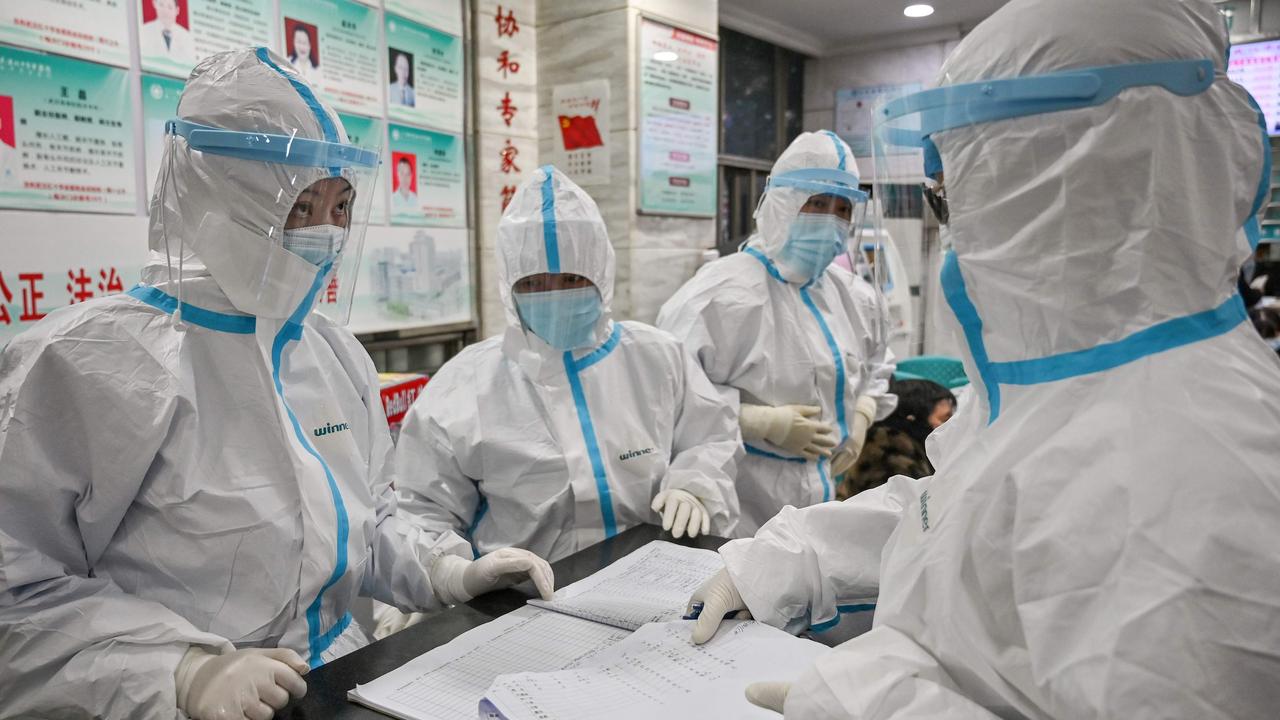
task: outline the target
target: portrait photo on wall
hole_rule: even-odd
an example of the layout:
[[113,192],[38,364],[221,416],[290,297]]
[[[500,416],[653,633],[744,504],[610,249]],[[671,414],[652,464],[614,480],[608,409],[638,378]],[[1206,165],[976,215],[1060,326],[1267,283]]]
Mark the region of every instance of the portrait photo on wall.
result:
[[418,209],[418,202],[416,182],[417,176],[416,156],[412,153],[400,152],[391,152],[392,174],[392,211],[413,211]]
[[188,0],[140,0],[140,8],[142,19],[139,41],[142,56],[163,57],[185,63],[195,63],[195,45],[190,29],[190,20],[188,12]]
[[0,95],[0,187],[15,185],[19,179],[19,160],[16,145],[15,118],[13,97],[5,95]]
[[389,104],[414,107],[416,103],[413,72],[414,60],[413,55],[409,52],[389,47],[388,51],[389,67],[389,76],[392,80],[389,86],[388,95]]
[[315,25],[292,18],[284,17],[286,54],[289,61],[299,73],[310,82],[319,81],[320,50],[318,40],[318,31]]

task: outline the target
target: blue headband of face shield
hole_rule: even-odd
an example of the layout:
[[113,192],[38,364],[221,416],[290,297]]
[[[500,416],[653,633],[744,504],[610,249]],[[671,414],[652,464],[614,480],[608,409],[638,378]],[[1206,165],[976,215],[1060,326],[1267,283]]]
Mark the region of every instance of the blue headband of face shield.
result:
[[328,168],[376,168],[378,164],[378,153],[355,145],[269,133],[226,130],[202,125],[179,119],[172,119],[166,123],[166,133],[183,137],[191,148],[203,152],[243,159],[289,165]]
[[[925,175],[932,178],[942,171],[942,160],[930,137],[934,133],[961,127],[1032,115],[1098,106],[1111,100],[1125,89],[1144,86],[1160,86],[1180,96],[1192,96],[1206,91],[1215,81],[1215,67],[1211,59],[1137,63],[1080,69],[1036,76],[982,81],[933,89],[898,98],[882,107],[876,120],[881,139],[889,146],[924,148]],[[919,115],[919,129],[888,127],[888,123],[913,115]]]
[[809,195],[833,195],[844,198],[855,204],[866,203],[868,199],[868,194],[858,189],[859,177],[851,172],[830,168],[803,168],[771,176],[766,180],[765,195],[773,187],[788,187],[803,191]]

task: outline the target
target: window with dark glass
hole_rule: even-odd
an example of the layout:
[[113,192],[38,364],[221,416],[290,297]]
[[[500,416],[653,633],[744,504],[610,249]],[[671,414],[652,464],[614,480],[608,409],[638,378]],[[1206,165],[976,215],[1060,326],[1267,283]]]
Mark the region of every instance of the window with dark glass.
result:
[[804,56],[754,37],[722,27],[720,31],[720,69],[721,111],[718,248],[722,255],[734,252],[754,229],[752,216],[771,166],[778,155],[802,131]]

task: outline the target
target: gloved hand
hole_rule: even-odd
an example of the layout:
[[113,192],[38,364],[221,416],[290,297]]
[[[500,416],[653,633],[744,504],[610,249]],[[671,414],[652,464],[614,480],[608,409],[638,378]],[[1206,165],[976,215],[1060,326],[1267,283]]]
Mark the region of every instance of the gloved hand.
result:
[[726,569],[722,568],[695,591],[686,610],[686,615],[692,614],[695,603],[702,603],[702,609],[695,623],[691,637],[694,644],[703,644],[713,637],[725,616],[736,611],[735,619],[746,619],[751,617],[739,592],[735,586]]
[[747,699],[754,705],[783,714],[784,706],[792,683],[777,681],[763,681],[749,684],[745,691]]
[[427,613],[416,612],[412,613],[404,613],[395,607],[374,601],[373,619],[375,624],[373,632],[374,639],[379,640],[417,624],[426,618]]
[[447,605],[465,602],[479,595],[516,584],[527,577],[532,579],[541,597],[545,600],[552,600],[554,588],[554,575],[548,563],[533,553],[517,548],[501,548],[472,562],[452,555],[440,555],[429,569],[429,579],[439,600]]
[[194,720],[271,720],[276,710],[284,707],[292,697],[299,698],[305,695],[307,687],[302,677],[310,668],[294,650],[283,648],[246,648],[219,655],[213,654],[200,647],[192,646],[183,657],[174,673],[177,692],[177,706]]
[[662,527],[664,531],[670,531],[675,539],[681,538],[687,533],[691,538],[708,533],[710,528],[710,517],[705,507],[697,497],[686,491],[677,489],[668,489],[657,494],[651,505],[652,510],[663,515]]
[[834,454],[831,461],[832,475],[837,478],[842,476],[853,468],[865,445],[866,437],[869,429],[874,420],[876,409],[876,400],[869,396],[863,395],[858,398],[855,405],[854,417],[849,436],[844,444]]
[[763,439],[793,454],[802,456],[808,460],[815,460],[821,457],[828,457],[837,443],[834,429],[830,424],[814,419],[821,414],[821,408],[815,406],[791,405],[776,407],[760,405],[742,404],[740,414],[740,425],[744,439],[748,441]]

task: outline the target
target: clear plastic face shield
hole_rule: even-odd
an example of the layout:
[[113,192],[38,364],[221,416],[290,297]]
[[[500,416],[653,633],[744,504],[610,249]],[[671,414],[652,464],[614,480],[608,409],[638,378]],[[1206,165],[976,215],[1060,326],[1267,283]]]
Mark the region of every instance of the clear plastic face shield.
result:
[[[1005,202],[1001,216],[1025,211],[1028,223],[1063,190],[1056,174],[1045,170],[1071,149],[1069,139],[1054,134],[1055,122],[1044,114],[1099,106],[1128,88],[1154,85],[1184,97],[1204,92],[1214,81],[1215,63],[1208,59],[1142,63],[1079,69],[1042,75],[959,84],[882,99],[873,110],[874,231],[877,236],[890,236],[901,246],[911,233],[921,233],[936,223],[940,230],[943,249],[997,231],[983,214],[982,187],[1021,188],[1016,204]],[[943,262],[942,290],[949,297],[961,290],[951,259]],[[944,152],[970,176],[955,175],[945,165]],[[1033,116],[1034,127],[1014,119]],[[881,263],[873,263],[882,280]],[[964,145],[955,145],[962,131]]]
[[949,86],[882,99],[875,107],[873,129],[874,173],[877,203],[877,226],[883,228],[894,218],[922,218],[925,212],[942,227],[953,222],[947,187],[955,185],[955,178],[948,178],[937,144],[938,136],[952,129],[986,125],[1009,119],[1101,105],[1130,87],[1158,86],[1181,96],[1191,96],[1207,90],[1214,80],[1215,67],[1211,59],[1140,63],[1080,69],[1035,76],[992,80]]
[[[260,299],[299,295],[299,286],[308,289],[301,303],[307,310],[287,312],[303,315],[312,308],[341,326],[349,319],[379,163],[380,148],[302,137],[299,130],[290,135],[226,130],[175,119],[167,123],[169,163],[173,162],[178,138],[185,140],[188,150],[205,155],[202,166],[208,173],[223,171],[227,179],[243,178],[234,188],[244,196],[221,199],[224,208],[215,208],[207,198],[184,198],[162,184],[159,192],[189,223],[193,215],[204,218],[193,232],[214,237],[234,234],[238,242],[228,242],[228,246],[251,257],[240,258],[243,266],[255,269],[246,278],[236,277],[232,288],[224,287],[229,296]],[[335,127],[325,126],[325,134],[338,137]],[[204,259],[209,266],[224,259]],[[164,180],[174,174],[171,165]]]
[[769,176],[756,213],[758,221],[767,201],[786,208],[787,235],[776,260],[803,275],[816,278],[837,256],[857,249],[864,225],[868,194],[859,188],[859,179],[854,173],[833,168],[805,168]]

